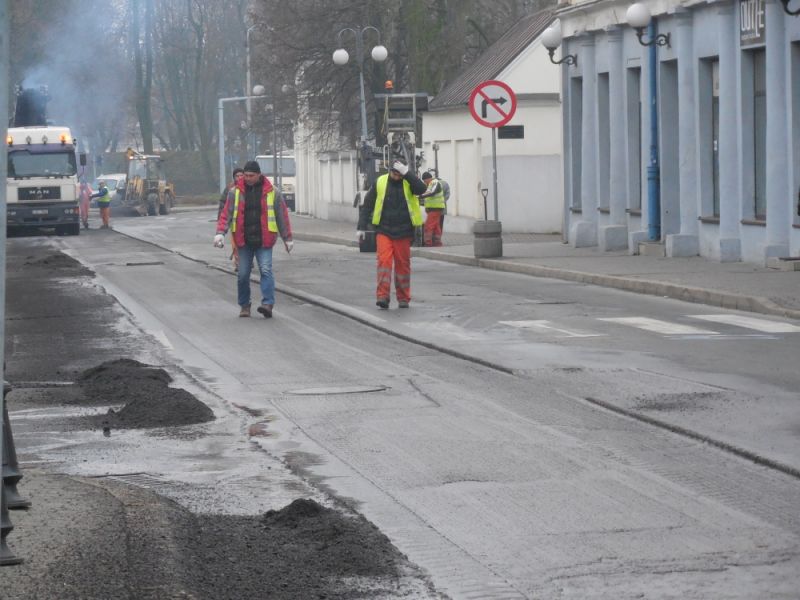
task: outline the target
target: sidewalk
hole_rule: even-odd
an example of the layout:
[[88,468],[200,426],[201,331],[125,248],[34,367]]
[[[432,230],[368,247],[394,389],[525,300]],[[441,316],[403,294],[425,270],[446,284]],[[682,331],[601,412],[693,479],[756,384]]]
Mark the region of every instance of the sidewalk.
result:
[[[444,232],[442,248],[412,248],[413,256],[524,274],[576,281],[709,305],[792,318],[800,320],[800,271],[781,271],[747,263],[723,263],[699,257],[679,258],[662,258],[650,256],[632,256],[623,251],[603,252],[596,248],[574,248],[562,242],[559,234],[503,234],[503,257],[494,259],[475,259],[472,234]],[[291,220],[295,239],[350,245],[356,245],[356,228],[354,223],[323,220],[299,214],[292,214]]]

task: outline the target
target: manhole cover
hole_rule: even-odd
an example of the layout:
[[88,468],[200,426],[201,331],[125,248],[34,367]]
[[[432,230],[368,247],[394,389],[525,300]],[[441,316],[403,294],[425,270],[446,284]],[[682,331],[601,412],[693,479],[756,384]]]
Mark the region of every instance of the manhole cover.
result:
[[388,386],[376,385],[371,386],[336,386],[312,388],[288,391],[287,394],[294,395],[327,395],[350,394],[377,392],[386,390]]

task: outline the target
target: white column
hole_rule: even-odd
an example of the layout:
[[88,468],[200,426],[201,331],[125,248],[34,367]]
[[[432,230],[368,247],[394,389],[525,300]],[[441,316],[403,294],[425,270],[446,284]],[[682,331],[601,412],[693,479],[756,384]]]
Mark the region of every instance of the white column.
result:
[[766,126],[766,193],[767,215],[766,236],[762,251],[765,260],[771,257],[790,256],[790,233],[792,221],[791,166],[789,158],[791,156],[790,137],[787,125],[789,108],[784,90],[791,78],[787,66],[787,51],[790,47],[785,35],[785,13],[779,0],[767,0],[766,5],[766,86],[767,121]]
[[610,185],[609,207],[610,211],[610,224],[599,229],[599,246],[605,251],[626,249],[628,244],[628,230],[625,210],[627,197],[625,147],[625,104],[624,100],[625,80],[623,60],[622,28],[615,27],[607,32],[609,75],[609,121],[610,155],[609,159]]
[[698,142],[695,106],[696,79],[696,65],[693,43],[693,10],[677,9],[676,14],[677,28],[676,49],[678,57],[678,84],[679,168],[680,233],[666,236],[666,254],[671,257],[694,256],[699,254],[698,222],[699,208],[696,155]]
[[597,161],[597,83],[594,36],[590,34],[581,41],[578,55],[582,72],[581,183],[581,218],[572,224],[570,238],[572,247],[588,247],[597,245],[598,168]]
[[741,191],[739,186],[738,141],[740,126],[737,117],[737,63],[736,58],[739,51],[736,37],[737,31],[733,2],[719,7],[718,15],[719,53],[719,83],[720,89],[719,124],[719,170],[720,192],[719,256],[721,262],[735,262],[741,260],[740,220],[741,216]]

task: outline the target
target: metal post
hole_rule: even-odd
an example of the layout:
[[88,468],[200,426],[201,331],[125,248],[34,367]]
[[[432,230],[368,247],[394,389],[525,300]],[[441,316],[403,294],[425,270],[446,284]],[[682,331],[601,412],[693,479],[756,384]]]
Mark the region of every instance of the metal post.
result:
[[498,191],[497,164],[496,141],[496,128],[492,127],[492,153],[493,175],[494,203],[494,214],[495,220],[499,222],[498,205]]
[[224,143],[225,139],[224,120],[223,99],[219,99],[218,104],[218,123],[219,131],[218,135],[219,141],[218,149],[219,153],[219,189],[221,195],[224,191],[226,186],[225,165]]
[[[252,92],[251,82],[250,59],[250,47],[249,38],[250,32],[254,26],[250,26],[246,32],[246,84],[245,95],[249,96]],[[246,116],[248,128],[247,135],[245,136],[246,142],[245,154],[249,159],[250,153],[250,140],[252,125],[252,111],[250,97],[246,101]]]
[[[657,241],[661,239],[660,190],[660,182],[658,112],[657,83],[658,75],[657,71],[658,65],[657,44],[653,44],[649,48],[650,129],[650,159],[647,171],[648,175],[648,240]],[[653,19],[649,26],[650,39],[655,40],[657,35],[656,19]]]
[[[272,174],[273,183],[277,185],[276,177],[277,177],[278,164],[277,160],[278,152],[277,144],[276,107],[274,101],[274,92],[273,94],[272,115],[273,151],[272,153],[273,157],[273,167]],[[277,191],[280,191],[279,187]]]
[[438,158],[438,153],[439,147],[438,143],[434,142],[432,145],[432,148],[434,152],[434,168],[436,175],[437,179],[439,177]]
[[220,193],[224,192],[226,185],[225,163],[224,152],[224,143],[225,139],[224,132],[224,103],[231,101],[238,101],[262,98],[265,99],[265,96],[254,96],[248,95],[238,97],[220,98],[218,101],[218,124],[219,130],[218,134],[219,142],[219,183]]
[[[0,342],[5,340],[6,251],[7,203],[7,145],[5,141],[7,132],[9,89],[9,47],[8,4],[7,0],[0,0]],[[4,486],[0,480],[0,566],[16,565],[24,561],[14,555],[6,544],[6,538],[13,529],[7,511]],[[0,395],[0,419],[6,410],[4,395]],[[4,358],[0,362],[0,380],[4,380],[5,363]],[[4,446],[3,427],[0,427],[0,455]]]

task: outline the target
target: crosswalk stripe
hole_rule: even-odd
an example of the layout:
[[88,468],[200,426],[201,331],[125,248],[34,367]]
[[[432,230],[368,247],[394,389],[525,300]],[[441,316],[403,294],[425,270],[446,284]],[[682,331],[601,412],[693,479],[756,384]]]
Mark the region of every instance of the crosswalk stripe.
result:
[[627,318],[600,318],[597,320],[627,325],[648,331],[667,335],[720,335],[716,332],[687,325],[642,317],[631,317]]
[[523,320],[521,321],[501,321],[498,323],[517,328],[525,329],[529,329],[533,328],[551,330],[563,334],[568,337],[602,337],[604,334],[589,333],[561,328],[552,325],[550,321],[544,320]]
[[740,315],[728,314],[713,314],[711,315],[688,315],[690,318],[731,325],[763,332],[768,333],[791,333],[800,332],[800,327],[789,323],[780,322]]

